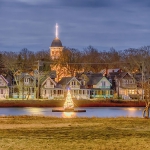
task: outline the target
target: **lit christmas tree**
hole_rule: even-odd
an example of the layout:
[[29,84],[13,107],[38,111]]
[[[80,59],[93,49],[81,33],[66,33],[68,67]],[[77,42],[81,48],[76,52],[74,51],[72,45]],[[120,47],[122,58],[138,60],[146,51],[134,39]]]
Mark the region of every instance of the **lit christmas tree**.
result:
[[74,109],[74,105],[71,95],[70,90],[67,91],[67,95],[64,105],[64,109],[66,110],[70,110]]

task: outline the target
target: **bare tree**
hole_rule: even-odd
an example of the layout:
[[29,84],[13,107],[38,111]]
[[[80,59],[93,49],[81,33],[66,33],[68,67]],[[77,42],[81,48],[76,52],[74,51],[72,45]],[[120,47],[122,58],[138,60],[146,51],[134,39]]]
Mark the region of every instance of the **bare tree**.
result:
[[150,86],[149,81],[148,81],[144,83],[144,97],[146,106],[145,107],[143,111],[143,117],[145,118],[149,118],[149,114],[150,102]]

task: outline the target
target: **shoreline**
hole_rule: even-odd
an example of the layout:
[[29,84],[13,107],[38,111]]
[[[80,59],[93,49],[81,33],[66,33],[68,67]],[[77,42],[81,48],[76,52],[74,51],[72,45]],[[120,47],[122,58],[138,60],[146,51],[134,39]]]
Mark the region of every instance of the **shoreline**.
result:
[[[143,101],[129,101],[113,100],[104,100],[106,101],[100,100],[73,100],[75,107],[145,107],[145,102]],[[65,100],[0,100],[0,107],[62,107],[64,104]]]

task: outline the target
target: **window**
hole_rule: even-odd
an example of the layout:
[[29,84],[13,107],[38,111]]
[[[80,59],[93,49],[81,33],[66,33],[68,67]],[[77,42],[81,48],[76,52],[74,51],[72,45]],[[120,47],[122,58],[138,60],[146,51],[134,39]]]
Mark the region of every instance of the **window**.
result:
[[78,91],[76,90],[74,90],[74,94],[77,95],[78,93]]
[[133,78],[132,80],[131,78],[129,81],[130,84],[133,84],[134,82]]
[[75,81],[72,81],[72,85],[75,85]]
[[136,91],[132,90],[127,91],[130,93],[128,94],[135,94],[135,92]]
[[54,94],[56,94],[56,90],[54,90]]
[[32,93],[34,93],[34,88],[31,88]]
[[83,89],[83,94],[84,96],[85,92]]
[[29,78],[25,78],[24,81],[25,83],[29,83],[30,79]]
[[0,94],[3,94],[3,89],[1,89],[1,93]]
[[106,86],[106,82],[105,81],[101,81],[102,87],[105,87]]
[[102,90],[102,95],[106,95],[106,91]]
[[82,92],[83,91],[79,90],[79,94],[82,94]]
[[113,91],[111,89],[110,94],[111,95],[113,95]]
[[87,94],[89,94],[89,90],[87,90]]

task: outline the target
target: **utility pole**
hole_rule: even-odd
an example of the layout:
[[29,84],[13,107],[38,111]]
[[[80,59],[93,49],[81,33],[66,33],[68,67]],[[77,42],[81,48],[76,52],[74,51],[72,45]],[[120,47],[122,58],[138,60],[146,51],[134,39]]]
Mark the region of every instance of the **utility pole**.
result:
[[39,95],[40,91],[39,92],[40,88],[39,90],[40,82],[40,61],[38,59],[38,84],[37,95],[37,99],[39,99]]
[[141,67],[142,71],[142,100],[144,100],[144,93],[143,89],[144,83],[144,69],[143,71],[144,67],[144,62],[142,62],[142,69]]

